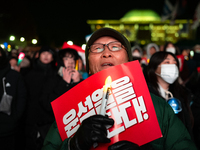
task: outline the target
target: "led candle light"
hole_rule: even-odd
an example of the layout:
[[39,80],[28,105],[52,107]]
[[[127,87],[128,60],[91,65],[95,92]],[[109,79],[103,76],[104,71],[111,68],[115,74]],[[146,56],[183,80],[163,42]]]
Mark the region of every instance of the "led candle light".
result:
[[78,72],[78,68],[79,62],[77,59],[76,62],[75,68]]
[[[105,84],[103,88],[103,94],[101,106],[100,110],[100,114],[104,116],[105,116],[107,103],[109,96],[111,88],[111,85],[112,81],[111,76],[108,76],[105,81]],[[98,145],[98,143],[94,143],[93,146],[95,149]]]
[[109,94],[111,89],[111,85],[112,81],[111,76],[108,76],[105,81],[105,84],[103,88],[103,95],[101,107],[100,112],[101,115],[105,115],[106,111],[107,102],[109,97]]
[[19,66],[25,56],[26,55],[22,52],[20,52],[18,57],[18,61],[17,65]]

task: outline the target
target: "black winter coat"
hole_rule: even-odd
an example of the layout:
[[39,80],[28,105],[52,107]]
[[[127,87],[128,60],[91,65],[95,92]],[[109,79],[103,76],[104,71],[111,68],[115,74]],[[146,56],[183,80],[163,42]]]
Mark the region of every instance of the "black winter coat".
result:
[[74,86],[80,82],[74,83],[72,82],[69,84],[62,79],[58,74],[56,69],[49,66],[48,66],[41,68],[40,64],[37,64],[34,69],[29,72],[26,77],[26,82],[28,90],[29,96],[28,94],[29,101],[28,99],[27,118],[27,124],[31,125],[32,124],[37,124],[37,126],[42,126],[46,124],[51,124],[53,123],[55,119],[51,105],[51,102],[66,92]]
[[0,112],[0,137],[8,136],[13,134],[17,132],[19,127],[21,124],[23,118],[22,117],[26,107],[27,94],[25,84],[23,80],[21,75],[17,71],[10,69],[10,65],[8,63],[7,66],[5,68],[1,68],[0,71],[0,78],[1,82],[0,87],[0,97],[2,97],[3,92],[2,77],[5,77],[6,92],[7,94],[12,96],[13,97],[11,105],[11,114],[9,115],[5,114],[7,113]]
[[25,80],[28,92],[28,101],[27,114],[26,123],[29,125],[38,124],[42,125],[43,124],[52,123],[54,120],[54,116],[52,111],[46,112],[44,108],[41,104],[40,100],[41,100],[42,95],[44,95],[44,91],[48,91],[46,94],[47,97],[51,92],[52,87],[54,87],[54,82],[56,75],[56,69],[50,64],[46,64],[48,65],[42,64],[38,59],[34,65],[33,69],[25,76]]

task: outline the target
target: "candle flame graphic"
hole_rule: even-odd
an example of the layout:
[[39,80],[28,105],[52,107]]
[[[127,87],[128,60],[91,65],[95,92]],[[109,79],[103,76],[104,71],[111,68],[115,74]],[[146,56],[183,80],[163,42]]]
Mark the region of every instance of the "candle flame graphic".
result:
[[112,79],[111,76],[108,76],[105,81],[104,92],[106,92],[108,88],[111,88]]

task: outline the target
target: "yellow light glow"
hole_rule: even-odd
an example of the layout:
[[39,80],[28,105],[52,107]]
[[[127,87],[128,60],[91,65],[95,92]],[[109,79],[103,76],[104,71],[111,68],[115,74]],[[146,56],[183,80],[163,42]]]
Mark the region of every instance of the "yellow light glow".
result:
[[120,24],[120,30],[123,30],[124,28],[124,24]]
[[105,81],[105,85],[103,89],[104,92],[107,92],[107,89],[111,87],[112,80],[111,76],[108,76]]
[[177,33],[175,33],[175,37],[179,37],[179,34]]
[[134,27],[137,31],[139,27],[139,25],[137,24],[135,24]]
[[186,33],[181,33],[181,37],[188,37],[188,34]]
[[111,27],[108,22],[107,24],[106,22],[105,27]]
[[105,22],[102,20],[97,20],[97,24],[103,24]]
[[154,37],[156,36],[156,33],[152,33],[151,36]]
[[7,47],[7,51],[10,52],[11,52],[11,45],[8,45]]
[[164,26],[164,30],[165,30],[169,27],[168,26],[166,23]]
[[102,26],[98,25],[97,24],[96,29],[100,29],[101,27]]
[[161,26],[157,26],[157,30],[161,30],[163,28]]
[[146,42],[143,40],[141,42],[142,45],[145,45]]
[[152,31],[153,27],[153,24],[149,24],[149,27]]
[[179,24],[179,28],[182,29],[183,28],[183,24]]

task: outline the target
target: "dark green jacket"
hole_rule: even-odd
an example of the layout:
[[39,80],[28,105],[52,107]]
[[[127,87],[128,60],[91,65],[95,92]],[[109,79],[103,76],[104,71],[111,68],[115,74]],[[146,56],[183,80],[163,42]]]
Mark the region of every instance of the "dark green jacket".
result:
[[[159,97],[153,94],[151,94],[151,96],[157,116],[158,120],[163,136],[163,137],[158,139],[151,142],[152,147],[156,150],[197,150],[197,149],[190,136],[187,130],[183,124],[174,113],[171,107],[164,101]],[[44,142],[44,146],[43,146],[42,150],[68,150],[68,140],[70,139],[66,139],[62,142],[55,122],[51,127],[47,136]]]

